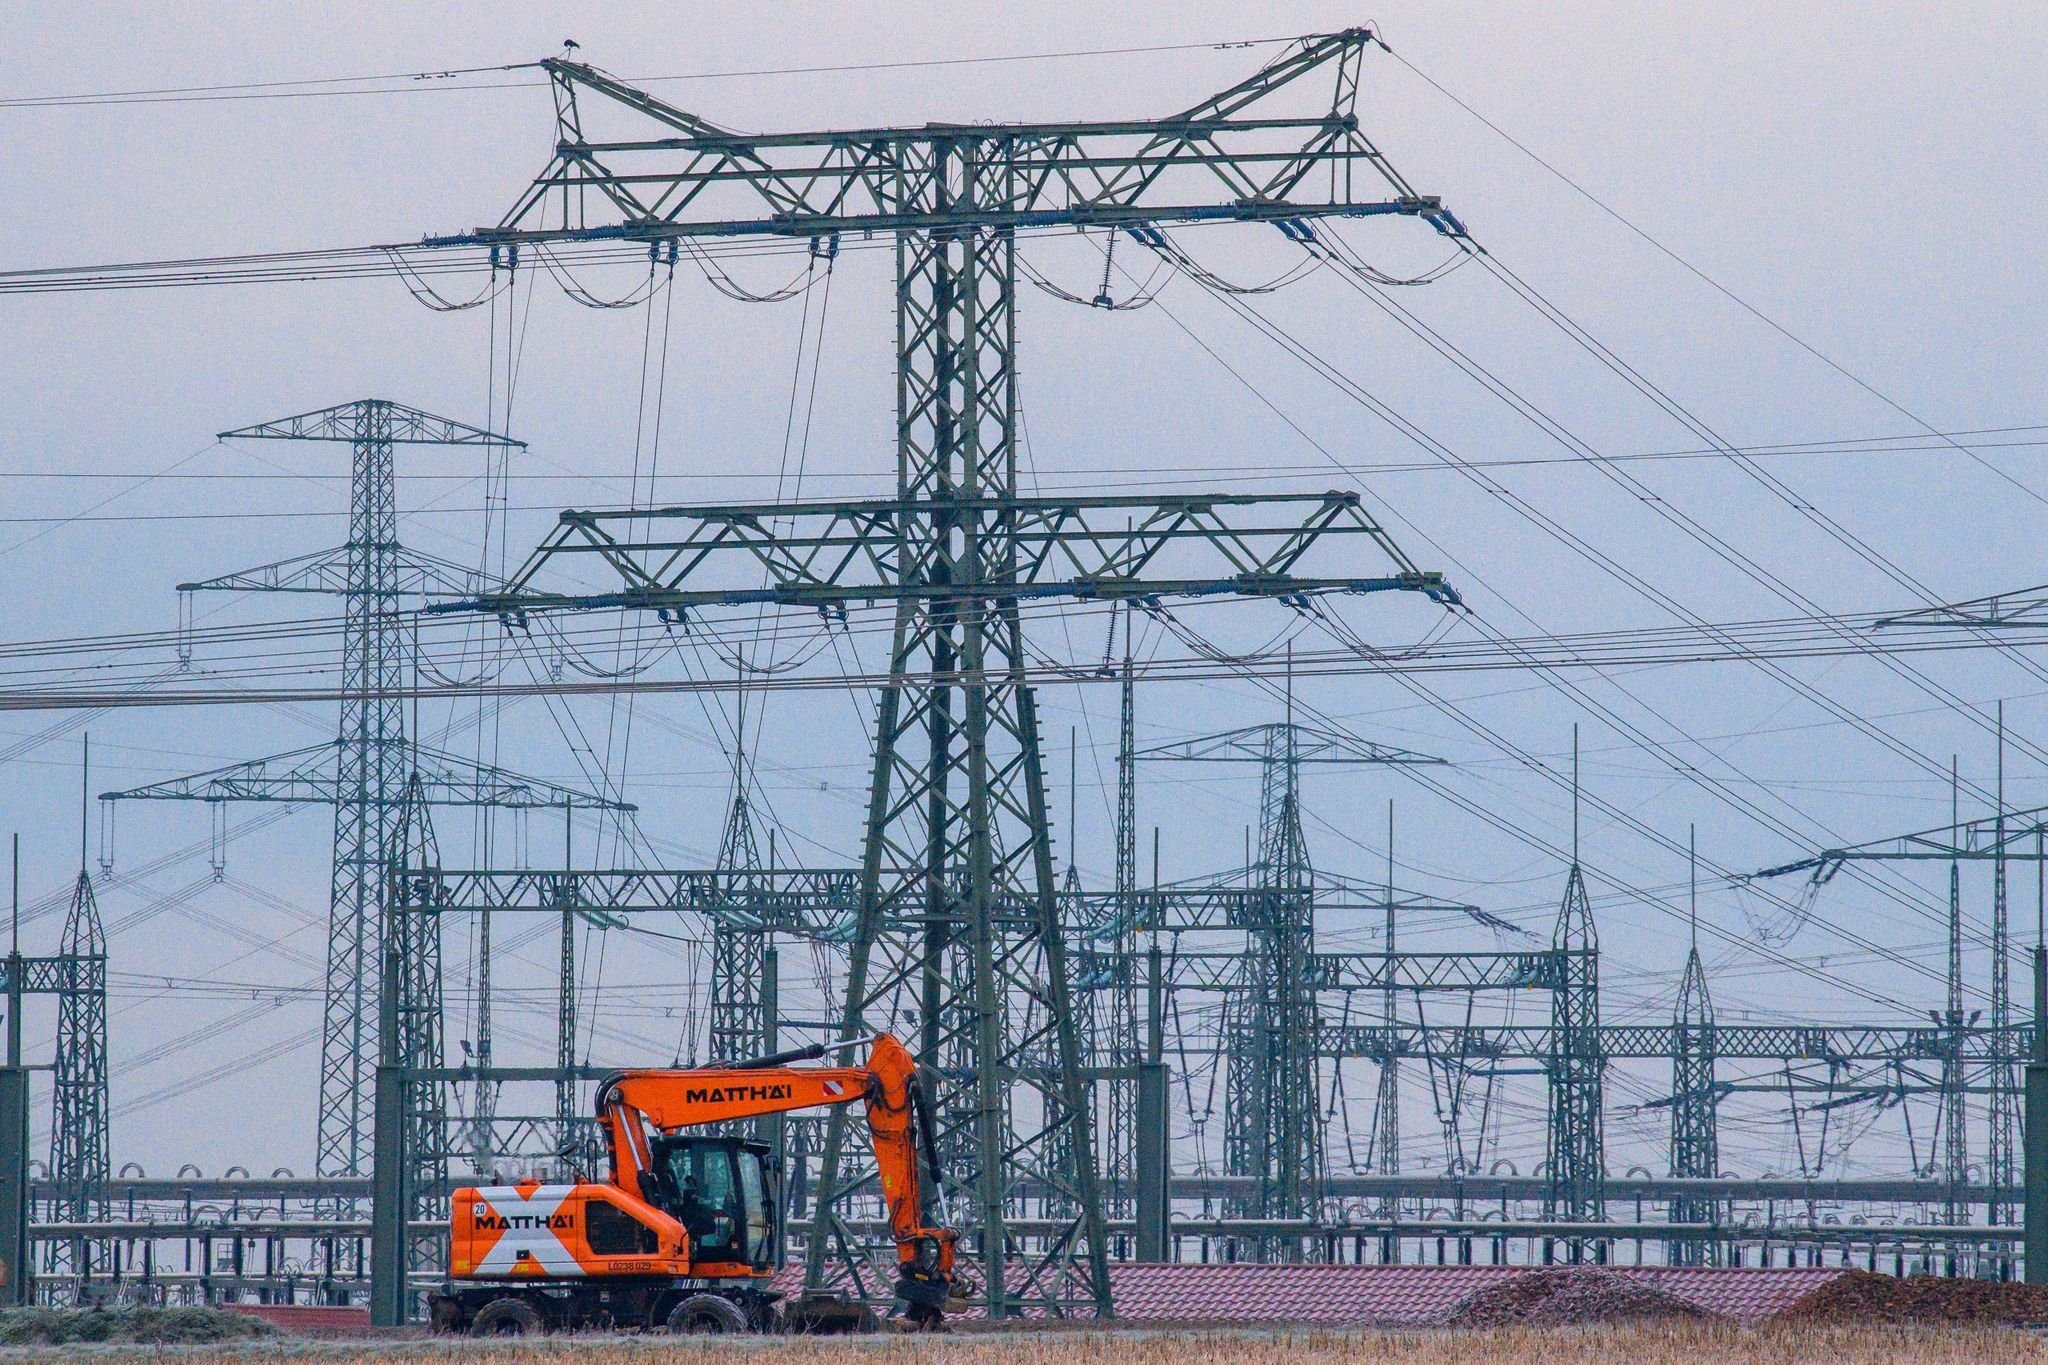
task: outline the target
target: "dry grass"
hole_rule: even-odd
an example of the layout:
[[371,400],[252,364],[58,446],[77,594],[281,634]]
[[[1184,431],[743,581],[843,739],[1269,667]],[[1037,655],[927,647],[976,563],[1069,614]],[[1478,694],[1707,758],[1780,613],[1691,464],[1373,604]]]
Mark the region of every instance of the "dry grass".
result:
[[[411,1341],[369,1344],[305,1343],[280,1350],[274,1342],[259,1350],[263,1359],[434,1365],[736,1365],[740,1362],[768,1365],[1292,1365],[1325,1362],[1364,1365],[1487,1365],[1504,1361],[1553,1362],[1557,1365],[1731,1365],[1760,1361],[1824,1362],[1828,1365],[1889,1365],[1902,1361],[1986,1365],[2008,1361],[2048,1361],[2048,1339],[2025,1332],[1979,1328],[1785,1327],[1746,1330],[1724,1325],[1669,1324],[1657,1326],[1448,1332],[1222,1331],[1023,1332],[926,1338],[677,1340],[668,1338],[561,1340],[523,1344]],[[182,1362],[248,1365],[251,1352],[202,1348],[174,1353]]]

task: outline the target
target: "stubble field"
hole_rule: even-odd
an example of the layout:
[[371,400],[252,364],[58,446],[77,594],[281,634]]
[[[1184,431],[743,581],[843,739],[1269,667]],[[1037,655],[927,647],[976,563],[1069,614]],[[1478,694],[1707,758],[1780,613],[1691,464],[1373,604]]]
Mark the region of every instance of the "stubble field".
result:
[[[2048,1338],[2033,1332],[1994,1328],[1783,1326],[1746,1329],[1723,1324],[1661,1324],[1636,1326],[1444,1331],[1254,1332],[1240,1330],[979,1332],[923,1338],[781,1339],[568,1338],[525,1343],[445,1341],[321,1342],[270,1340],[241,1347],[134,1350],[135,1358],[245,1364],[254,1359],[447,1365],[730,1365],[741,1361],[766,1365],[1274,1365],[1327,1362],[1348,1365],[1465,1365],[1507,1361],[1586,1365],[1712,1365],[1810,1360],[1835,1365],[1890,1365],[1894,1362],[1963,1362],[2048,1361]],[[7,1357],[55,1358],[59,1352],[4,1352]],[[107,1357],[128,1358],[129,1350],[112,1350]]]

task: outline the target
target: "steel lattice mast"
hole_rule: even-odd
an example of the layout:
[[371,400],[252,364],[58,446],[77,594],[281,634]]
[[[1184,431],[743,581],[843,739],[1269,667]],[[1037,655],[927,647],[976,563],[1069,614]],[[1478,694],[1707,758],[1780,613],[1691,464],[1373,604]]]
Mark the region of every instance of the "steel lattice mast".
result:
[[[713,916],[711,930],[710,1008],[707,1029],[707,1061],[733,1063],[760,1054],[769,1023],[765,1013],[765,980],[768,970],[771,931],[736,909],[733,914]],[[721,872],[758,873],[765,866],[753,818],[751,790],[753,773],[747,756],[743,708],[735,727],[733,755],[733,789],[715,868]]]
[[1132,610],[1125,608],[1124,654],[1119,673],[1119,711],[1114,881],[1115,907],[1112,929],[1103,945],[1115,962],[1107,998],[1108,1063],[1119,1075],[1107,1085],[1106,1120],[1102,1137],[1102,1168],[1114,1184],[1113,1213],[1122,1218],[1135,1209],[1137,1101],[1136,1067],[1143,1057],[1143,1031],[1138,1002],[1137,910],[1138,867],[1136,795],[1135,689]]
[[381,887],[401,844],[402,808],[410,764],[406,750],[401,698],[406,681],[404,639],[396,611],[401,575],[393,450],[396,443],[497,444],[507,439],[381,400],[365,400],[225,433],[223,438],[347,441],[352,455],[350,526],[343,562],[344,629],[341,714],[338,737],[329,935],[323,1004],[315,1170],[322,1174],[359,1175],[368,1170],[370,1070],[376,1056],[376,988],[384,934]]
[[[408,682],[408,645],[402,599],[476,591],[476,573],[408,549],[398,541],[394,450],[399,445],[520,446],[512,439],[385,400],[370,398],[222,433],[220,438],[346,442],[352,451],[349,539],[342,547],[180,586],[180,591],[294,592],[339,595],[344,607],[340,721],[335,742],[126,791],[103,793],[101,800],[154,799],[319,803],[335,809],[316,1138],[316,1168],[321,1175],[365,1175],[371,1145],[370,1080],[377,1053],[377,983],[387,928],[384,903],[388,872],[402,853],[407,785],[418,778],[416,799],[424,805],[507,807],[627,807],[417,745],[405,733],[401,698]],[[429,957],[405,961],[405,971],[438,970],[438,941]],[[440,999],[438,977],[429,994]]]
[[[1400,1133],[1400,1070],[1398,1057],[1390,1055],[1380,1062],[1375,1109],[1376,1127],[1373,1139],[1375,1169],[1382,1174],[1393,1176],[1401,1173]],[[1387,954],[1398,952],[1394,847],[1395,835],[1394,802],[1390,799],[1388,805],[1386,894],[1383,929],[1383,945]],[[1398,993],[1391,987],[1383,994],[1381,1022],[1391,1035],[1398,1019]],[[1391,1217],[1398,1212],[1398,1201],[1390,1198],[1382,1204],[1381,1214]]]
[[[1598,938],[1579,855],[1578,734],[1574,726],[1572,756],[1572,861],[1553,931],[1552,950],[1561,964],[1562,978],[1553,991],[1546,1066],[1550,1080],[1550,1110],[1547,1128],[1548,1185],[1545,1202],[1546,1218],[1573,1223],[1598,1223],[1605,1219],[1604,1076],[1606,1064],[1599,1021]],[[1583,1259],[1587,1245],[1576,1237],[1567,1244],[1567,1257],[1574,1262]]]
[[[1714,1180],[1719,1174],[1715,1015],[1697,939],[1697,872],[1695,855],[1691,870],[1691,936],[1673,1019],[1670,1175]],[[1718,1202],[1708,1199],[1684,1198],[1672,1200],[1668,1216],[1677,1224],[1718,1221]],[[1716,1244],[1696,1238],[1681,1238],[1671,1241],[1668,1254],[1672,1264],[1702,1265],[1711,1263]]]
[[[425,784],[416,772],[404,783],[394,857],[383,870],[380,903],[399,971],[395,1025],[398,1035],[394,1054],[405,1069],[424,1072],[444,1065],[440,921],[434,916],[406,911],[407,891],[393,881],[404,876],[438,872],[441,861]],[[447,1216],[448,1161],[453,1133],[448,1124],[447,1086],[436,1078],[415,1075],[406,1082],[412,1091],[404,1111],[406,1128],[401,1145],[407,1159],[408,1231],[405,1263],[409,1271],[430,1271],[439,1263],[442,1245],[431,1224]]]
[[[2001,743],[1997,808],[1992,815],[1966,821],[1959,818],[1959,782],[1952,771],[1952,816],[1949,825],[1840,848],[1823,850],[1808,858],[1749,874],[1755,879],[1803,872],[1809,874],[1810,893],[1827,884],[1845,865],[1858,862],[1944,862],[1948,867],[1947,944],[1944,1009],[1935,1015],[1937,1030],[1945,1037],[1938,1094],[1940,1109],[1940,1168],[1950,1190],[1944,1215],[1955,1222],[1968,1212],[1961,1186],[1967,1181],[1969,1071],[1976,1066],[1988,1083],[1988,1161],[2008,1179],[2016,1174],[2020,1122],[2016,1063],[2023,1054],[2025,1028],[2012,1025],[2009,995],[2009,916],[2007,863],[2043,863],[2042,831],[2048,830],[2048,807],[2007,810],[2003,796]],[[1964,1007],[1961,914],[1961,862],[1987,861],[1993,865],[1991,1027],[1980,1030]],[[1986,1213],[1989,1220],[2010,1216],[2003,1196],[1994,1196]],[[1975,1056],[1966,1041],[1979,1036],[1990,1040],[1988,1056]]]
[[[2007,861],[2002,852],[2007,842],[2004,773],[2003,701],[1998,706],[1998,736],[1994,841],[2002,853],[1994,861],[1992,933],[1991,1027],[2001,1042],[2009,1045],[2011,1024],[2009,883]],[[2017,1052],[2004,1052],[1992,1068],[1989,1101],[1989,1123],[1986,1179],[1995,1192],[2013,1184],[2018,1174],[2019,1123]],[[2000,1194],[1993,1194],[1985,1219],[1993,1225],[2008,1221],[2012,1210]]]
[[[52,1213],[58,1222],[89,1223],[102,1219],[107,1211],[103,1187],[111,1173],[109,1083],[107,1044],[107,959],[105,935],[89,874],[82,860],[62,929],[59,958],[67,978],[60,994],[54,1061],[51,1175],[59,1190]],[[109,1267],[92,1265],[94,1242],[78,1238],[50,1243],[50,1269],[54,1274],[105,1272]]]
[[[599,237],[660,241],[739,235],[821,238],[844,232],[890,232],[896,244],[897,497],[877,503],[662,509],[628,516],[626,537],[601,515],[576,513],[486,609],[614,605],[684,609],[703,603],[890,604],[896,613],[888,677],[880,697],[857,923],[850,949],[843,1037],[860,1037],[891,1020],[915,1018],[919,1058],[940,1071],[940,1148],[956,1177],[990,1313],[1111,1307],[1093,1145],[1051,849],[1039,728],[1018,608],[1025,596],[1408,589],[1454,600],[1437,576],[1418,572],[1346,494],[1254,545],[1232,522],[1231,510],[1272,504],[1262,498],[1022,499],[1016,483],[1016,233],[1042,227],[1226,220],[1296,225],[1315,216],[1409,215],[1461,240],[1462,231],[1437,200],[1417,195],[1360,132],[1354,110],[1364,29],[1302,42],[1247,81],[1170,119],[1096,123],[945,125],[754,136],[731,133],[578,62],[546,61],[557,105],[556,157],[497,228],[426,244],[508,246]],[[1304,582],[1293,564],[1329,531],[1365,531],[1395,563],[1391,575]],[[836,1114],[828,1133],[809,1268],[814,1281],[860,1183],[841,1179],[844,1124]],[[549,558],[594,552],[622,576],[623,592],[573,600],[531,591],[531,574]],[[1027,1182],[1077,1216],[1014,1266],[1005,1220]],[[1258,105],[1317,71],[1335,81],[1329,100],[1308,116],[1270,116]],[[735,553],[770,573],[766,589],[708,588],[706,565]],[[585,133],[586,95],[643,120],[633,136],[604,140]],[[1152,562],[1191,545],[1226,557],[1173,576]],[[1132,530],[1094,530],[1087,517],[1107,510]]]
[[[1252,1174],[1264,1185],[1243,1216],[1318,1217],[1326,1165],[1318,1102],[1318,1064],[1313,1049],[1317,1005],[1307,972],[1314,939],[1313,874],[1301,821],[1299,738],[1291,717],[1280,726],[1267,729],[1261,764],[1260,842],[1251,880],[1270,893],[1269,908],[1254,937],[1247,963],[1251,976],[1230,1028],[1228,1104],[1226,1110],[1226,1167],[1232,1174]],[[1299,1258],[1299,1241],[1290,1245],[1288,1259]]]
[[[1598,998],[1598,942],[1581,866],[1573,861],[1553,935],[1553,948],[1564,960],[1565,982],[1552,994],[1553,1010],[1550,1037],[1551,1110],[1548,1131],[1549,1194],[1546,1199],[1546,1216],[1560,1221],[1594,1223],[1604,1220],[1604,1111],[1602,1098],[1605,1058],[1601,1055]],[[1571,1260],[1580,1260],[1584,1248],[1575,1240],[1569,1248]]]

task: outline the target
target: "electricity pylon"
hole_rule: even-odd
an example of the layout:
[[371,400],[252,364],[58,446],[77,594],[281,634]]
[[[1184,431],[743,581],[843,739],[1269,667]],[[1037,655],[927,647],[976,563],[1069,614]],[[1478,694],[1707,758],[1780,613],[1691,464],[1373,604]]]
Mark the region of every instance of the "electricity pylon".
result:
[[[1828,883],[1846,864],[1865,862],[1939,862],[1948,864],[1946,1007],[1933,1015],[1944,1040],[1939,1088],[1943,1178],[1949,1186],[1946,1217],[1956,1223],[1968,1212],[1963,1187],[1968,1177],[1967,1072],[1975,1060],[1966,1041],[1979,1036],[1989,1040],[1991,1053],[1982,1069],[1988,1091],[1990,1219],[2011,1216],[2003,1192],[2016,1176],[2019,1129],[2017,1070],[2022,1029],[2011,1021],[2008,969],[2003,957],[2009,950],[2008,863],[2048,862],[2043,840],[2048,830],[2048,807],[2006,810],[2003,795],[2001,742],[1997,809],[1991,816],[1962,821],[1958,807],[1958,781],[1952,772],[1952,820],[1945,826],[1823,851],[1814,856],[1749,874],[1752,880],[1806,872],[1811,893]],[[1976,1013],[1965,1011],[1962,965],[1961,862],[1993,863],[1993,932],[1992,1019],[1988,1028],[1978,1029]],[[1950,624],[1931,613],[1915,613],[1913,619]]]
[[[1213,221],[1268,222],[1299,233],[1313,217],[1407,215],[1462,241],[1462,231],[1438,200],[1416,194],[1360,130],[1354,109],[1366,30],[1304,40],[1247,81],[1168,119],[736,135],[577,61],[546,60],[556,109],[555,157],[496,228],[426,242],[457,247],[622,238],[658,244],[707,237],[828,238],[840,233],[890,233],[896,244],[898,492],[875,502],[655,509],[627,514],[572,513],[505,589],[471,604],[493,612],[576,606],[670,608],[757,602],[842,609],[851,603],[887,604],[896,613],[887,682],[879,700],[859,915],[850,949],[843,1038],[914,1019],[918,1059],[939,1073],[938,1140],[991,1316],[1111,1308],[1102,1215],[1051,851],[1039,727],[1019,612],[1025,597],[1407,590],[1455,601],[1439,576],[1422,572],[1380,530],[1357,497],[1022,498],[1017,491],[1015,295],[1019,230]],[[843,1115],[829,1126],[807,1273],[821,1278],[827,1246],[851,1237],[847,1201],[872,1184],[842,1179]],[[1364,534],[1393,564],[1378,577],[1298,578],[1295,564],[1313,544]],[[537,590],[533,574],[552,559],[593,555],[622,578],[622,590],[579,598]],[[1046,1235],[1013,1236],[1007,1212],[1032,1185],[1075,1216]],[[1316,72],[1335,85],[1306,115],[1280,108]],[[620,136],[591,137],[585,115],[628,115]],[[1256,509],[1288,519],[1253,530],[1237,524]]]
[[352,452],[349,540],[341,547],[181,586],[179,590],[338,594],[344,605],[340,725],[334,742],[103,796],[102,801],[145,799],[309,803],[333,806],[334,832],[316,1130],[316,1169],[320,1175],[366,1175],[371,1145],[370,1081],[377,1054],[377,986],[387,925],[387,877],[402,851],[406,792],[415,779],[422,805],[631,809],[622,802],[545,783],[418,745],[405,734],[402,705],[409,646],[403,600],[476,591],[480,581],[473,571],[409,549],[398,541],[394,449],[398,444],[522,448],[518,441],[384,400],[371,398],[223,433],[222,438],[347,442]]

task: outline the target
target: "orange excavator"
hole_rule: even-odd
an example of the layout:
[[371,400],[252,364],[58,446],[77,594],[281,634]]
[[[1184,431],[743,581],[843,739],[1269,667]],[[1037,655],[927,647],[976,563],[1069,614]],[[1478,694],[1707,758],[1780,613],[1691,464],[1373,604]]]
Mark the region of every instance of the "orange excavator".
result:
[[605,1328],[705,1332],[860,1330],[876,1322],[864,1305],[808,1298],[790,1306],[769,1284],[785,1258],[781,1175],[767,1145],[730,1136],[688,1133],[693,1128],[806,1109],[863,1103],[897,1255],[896,1308],[911,1327],[939,1328],[954,1281],[956,1231],[926,1224],[918,1158],[936,1190],[939,1176],[926,1093],[913,1058],[899,1040],[883,1034],[871,1040],[865,1066],[793,1066],[825,1055],[823,1044],[709,1069],[626,1070],[609,1075],[597,1092],[597,1117],[610,1155],[608,1180],[466,1187],[452,1193],[449,1281],[429,1298],[432,1320],[438,1330],[490,1336]]

